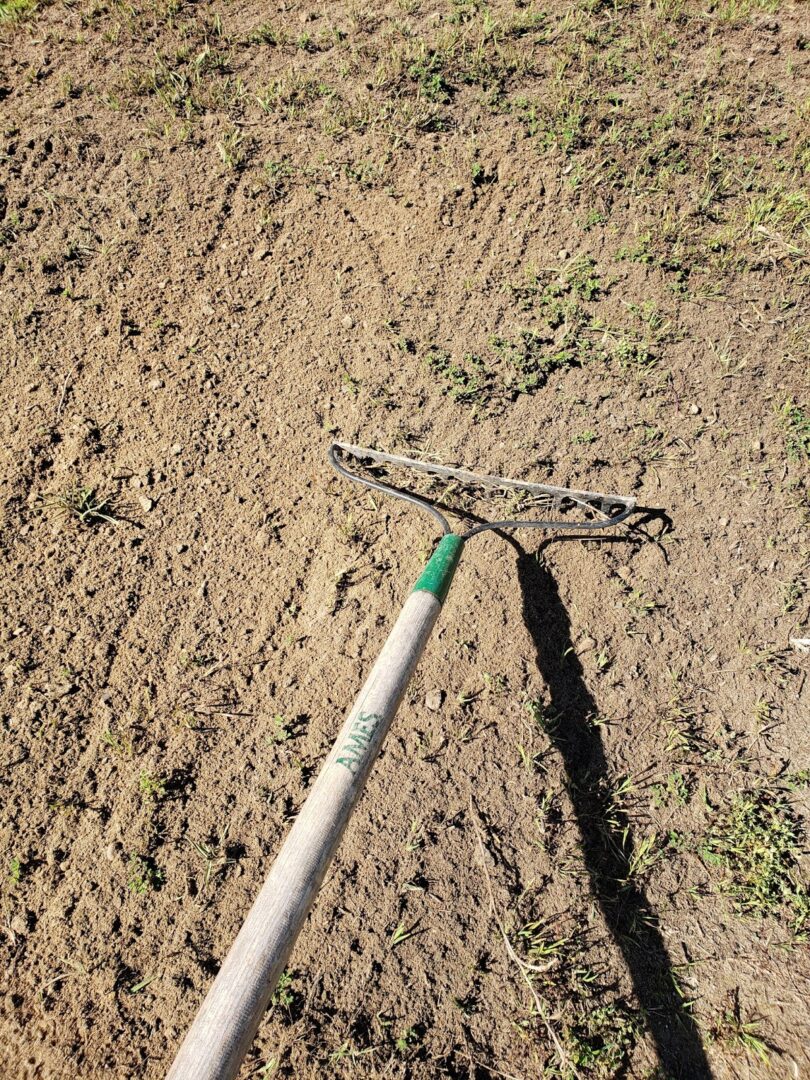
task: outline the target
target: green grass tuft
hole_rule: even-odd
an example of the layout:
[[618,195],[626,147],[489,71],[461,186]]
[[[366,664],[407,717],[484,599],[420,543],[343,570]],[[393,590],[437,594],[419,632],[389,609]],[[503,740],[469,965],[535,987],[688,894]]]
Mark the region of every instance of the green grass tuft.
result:
[[116,524],[117,520],[113,515],[109,499],[99,499],[94,488],[76,483],[60,492],[48,493],[42,498],[40,504],[43,510],[54,512],[58,517],[77,518],[82,525],[94,526],[104,522]]
[[37,7],[37,0],[3,0],[0,3],[0,24],[17,21],[23,18],[33,14]]
[[795,461],[802,462],[810,459],[810,413],[804,408],[794,402],[792,398],[788,398],[780,410],[780,415],[785,435],[785,440],[788,457]]
[[742,914],[760,916],[787,914],[794,932],[800,933],[810,917],[810,900],[805,886],[798,878],[798,861],[803,839],[801,826],[784,796],[778,792],[764,788],[741,793],[735,797],[729,809],[718,818],[703,842],[701,853],[707,864],[724,868],[727,875],[718,888],[733,899],[736,909]]
[[639,1036],[640,1027],[636,1019],[622,1007],[611,1003],[593,1008],[582,1008],[574,1022],[566,1029],[564,1042],[573,1067],[589,1076],[607,1079],[617,1076],[626,1065],[631,1051]]

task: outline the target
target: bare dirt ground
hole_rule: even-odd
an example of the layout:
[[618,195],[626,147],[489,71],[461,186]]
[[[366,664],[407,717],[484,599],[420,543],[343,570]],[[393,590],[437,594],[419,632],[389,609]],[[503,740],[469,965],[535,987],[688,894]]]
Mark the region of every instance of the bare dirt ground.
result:
[[523,4],[453,1],[321,5],[119,0],[0,3],[1,649],[2,812],[0,1072],[10,1078],[162,1077],[435,536],[421,514],[350,489],[329,471],[325,452],[332,437],[514,476],[635,495],[646,511],[606,541],[485,535],[468,548],[440,622],[247,1061],[243,1077],[799,1077],[809,1075],[808,657],[795,642],[807,638],[809,118],[807,5],[746,0]]

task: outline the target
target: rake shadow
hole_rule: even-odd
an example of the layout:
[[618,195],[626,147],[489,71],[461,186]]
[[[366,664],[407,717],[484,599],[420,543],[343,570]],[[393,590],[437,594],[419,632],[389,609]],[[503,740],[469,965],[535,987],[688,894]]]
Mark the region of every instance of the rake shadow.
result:
[[628,853],[634,850],[629,820],[614,808],[607,814],[611,773],[599,729],[588,723],[588,717],[599,712],[573,648],[568,615],[551,573],[542,565],[542,553],[550,544],[578,537],[545,540],[536,554],[528,554],[511,536],[504,537],[518,552],[517,571],[522,592],[524,620],[535,645],[537,667],[548,688],[553,709],[561,715],[561,722],[549,737],[563,763],[593,895],[599,905],[608,928],[621,951],[666,1077],[688,1080],[713,1080],[697,1025],[677,995],[673,981],[673,965],[644,890],[628,878]]

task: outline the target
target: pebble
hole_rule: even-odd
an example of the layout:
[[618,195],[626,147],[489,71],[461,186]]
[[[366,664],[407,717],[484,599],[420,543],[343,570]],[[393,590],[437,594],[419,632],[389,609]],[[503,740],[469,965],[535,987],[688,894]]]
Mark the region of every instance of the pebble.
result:
[[253,257],[254,261],[261,261],[268,257],[270,253],[268,248],[258,248],[254,253]]
[[121,842],[114,841],[107,846],[104,853],[107,860],[111,862],[115,860],[122,848]]
[[176,544],[175,550],[178,555],[180,555],[184,553],[188,550],[188,546],[184,543]]
[[436,712],[440,710],[444,699],[444,693],[440,690],[436,689],[429,692],[428,693],[425,698],[425,706],[430,710]]
[[569,258],[570,252],[565,248],[561,248],[558,252],[558,259],[563,260]]
[[165,384],[163,380],[159,378],[155,378],[150,381],[148,385],[151,390],[155,391],[163,388]]
[[261,549],[268,546],[270,539],[268,531],[264,528],[260,528],[255,535],[254,540],[255,546]]
[[632,571],[630,567],[626,565],[617,568],[617,574],[623,581],[627,582],[632,579]]
[[170,453],[174,456],[179,456],[182,452],[182,445],[178,443],[174,443],[170,448]]
[[9,926],[13,933],[21,937],[26,935],[28,931],[28,924],[23,915],[19,914],[11,919]]
[[354,321],[351,315],[347,314],[342,317],[341,323],[343,327],[348,330],[352,329],[354,326]]
[[695,404],[690,404],[688,408],[689,414],[695,416],[700,414],[701,410],[699,406]]
[[590,651],[596,647],[596,640],[591,637],[584,637],[580,643],[579,650],[580,653]]
[[138,498],[138,502],[144,512],[148,512],[152,510],[154,504],[152,499],[145,495],[143,495]]

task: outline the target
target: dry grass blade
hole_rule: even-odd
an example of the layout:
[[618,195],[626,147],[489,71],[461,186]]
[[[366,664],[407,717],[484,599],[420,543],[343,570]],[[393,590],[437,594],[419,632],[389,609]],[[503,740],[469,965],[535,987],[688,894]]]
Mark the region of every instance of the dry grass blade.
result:
[[506,952],[519,971],[533,998],[538,1015],[542,1020],[557,1055],[560,1067],[564,1074],[580,1080],[580,1076],[565,1050],[548,1016],[546,1007],[532,982],[531,972],[545,972],[552,965],[530,965],[518,956],[511,943],[502,922],[498,916],[491,879],[486,864],[487,856],[492,857],[485,845],[481,828],[480,819],[472,794],[470,800],[471,819],[477,838],[490,904],[490,911],[501,936]]

